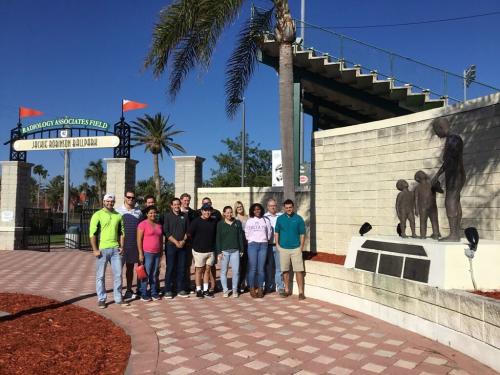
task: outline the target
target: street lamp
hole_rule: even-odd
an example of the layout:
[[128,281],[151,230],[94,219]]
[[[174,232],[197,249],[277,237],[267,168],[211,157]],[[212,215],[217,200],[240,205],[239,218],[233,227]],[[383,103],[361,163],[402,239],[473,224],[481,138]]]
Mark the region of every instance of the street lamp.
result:
[[233,100],[233,103],[242,103],[242,122],[241,143],[242,143],[241,148],[241,187],[245,187],[245,165],[246,131],[246,117],[245,98],[239,98]]

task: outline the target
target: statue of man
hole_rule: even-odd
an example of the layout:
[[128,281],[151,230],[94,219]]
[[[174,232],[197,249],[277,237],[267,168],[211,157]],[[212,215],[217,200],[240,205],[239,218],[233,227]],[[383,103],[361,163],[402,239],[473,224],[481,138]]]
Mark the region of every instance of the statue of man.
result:
[[463,139],[458,135],[450,133],[450,125],[448,120],[444,118],[437,118],[432,124],[435,134],[440,138],[446,138],[443,155],[443,163],[437,173],[432,180],[432,185],[435,186],[438,182],[439,176],[444,173],[445,175],[445,206],[450,228],[450,233],[448,237],[441,239],[441,241],[456,242],[460,241],[460,230],[462,214],[462,210],[460,200],[460,193],[465,183],[466,177],[463,162]]

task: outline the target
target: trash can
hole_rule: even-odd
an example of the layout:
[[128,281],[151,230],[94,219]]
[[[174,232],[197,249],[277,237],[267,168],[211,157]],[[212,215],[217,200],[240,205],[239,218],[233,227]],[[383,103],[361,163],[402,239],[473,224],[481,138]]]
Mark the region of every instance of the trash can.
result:
[[67,231],[65,235],[65,247],[67,248],[74,249],[78,249],[79,245],[80,235],[80,227],[77,225],[72,225],[74,226],[69,226]]

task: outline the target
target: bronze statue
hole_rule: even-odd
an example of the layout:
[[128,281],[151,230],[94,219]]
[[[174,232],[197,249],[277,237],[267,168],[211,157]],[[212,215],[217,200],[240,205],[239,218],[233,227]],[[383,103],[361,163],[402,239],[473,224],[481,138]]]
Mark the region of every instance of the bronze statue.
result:
[[450,125],[448,120],[444,118],[435,119],[432,124],[435,134],[440,138],[446,138],[443,155],[443,163],[431,182],[432,186],[437,186],[438,180],[441,174],[445,173],[445,206],[450,228],[450,232],[449,236],[441,239],[441,241],[456,242],[460,241],[460,230],[462,214],[462,210],[460,200],[460,193],[465,183],[466,177],[463,162],[463,139],[458,135],[450,133]]
[[432,186],[428,175],[420,170],[416,172],[414,179],[419,183],[414,190],[415,202],[415,215],[420,217],[420,238],[425,239],[427,231],[427,220],[430,219],[432,227],[432,233],[431,238],[438,240],[440,236],[439,230],[438,215],[436,200],[436,192],[444,193],[440,187]]
[[400,221],[401,237],[406,238],[406,223],[407,219],[410,223],[410,226],[413,238],[417,238],[415,231],[415,215],[414,217],[415,206],[414,193],[408,189],[409,186],[406,180],[401,179],[397,181],[396,186],[400,192],[397,197],[396,202],[396,209],[397,215]]

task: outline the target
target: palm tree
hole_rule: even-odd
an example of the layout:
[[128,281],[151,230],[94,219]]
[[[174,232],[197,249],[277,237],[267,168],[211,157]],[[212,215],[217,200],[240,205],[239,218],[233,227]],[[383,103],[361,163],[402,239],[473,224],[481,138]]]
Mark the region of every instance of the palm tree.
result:
[[[170,96],[174,99],[179,90],[183,81],[191,69],[197,66],[208,68],[217,41],[226,27],[233,22],[244,4],[244,0],[176,0],[160,12],[159,20],[154,29],[151,47],[145,61],[145,67],[152,67],[155,76],[160,77],[170,63],[171,69],[169,89]],[[226,76],[226,112],[230,118],[234,117],[257,62],[257,54],[265,33],[271,29],[272,15],[275,15],[275,39],[280,44],[279,65],[280,131],[283,166],[284,197],[294,199],[295,193],[293,145],[292,139],[293,131],[293,52],[292,45],[295,40],[295,24],[291,16],[287,0],[272,0],[273,8],[265,12],[253,11],[253,16],[244,25],[240,33],[237,45],[227,63]]]
[[40,192],[42,185],[42,179],[46,179],[48,175],[48,171],[41,165],[35,165],[33,168],[33,173],[38,176],[37,193],[37,206],[39,209],[40,205]]
[[64,176],[58,175],[51,179],[47,185],[46,190],[47,201],[48,201],[50,208],[52,208],[59,212],[62,210],[62,204],[63,198],[62,200],[64,189]]
[[184,148],[179,144],[173,142],[173,137],[178,134],[184,132],[180,130],[172,130],[174,124],[168,126],[169,116],[165,117],[159,112],[153,117],[147,114],[142,118],[137,118],[137,121],[132,121],[131,132],[131,141],[137,142],[131,146],[144,146],[146,151],[152,152],[153,157],[153,161],[156,201],[159,202],[161,197],[161,185],[160,180],[158,155],[163,158],[163,152],[170,156],[174,154],[172,148],[185,153]]
[[89,179],[93,180],[97,190],[98,199],[99,203],[102,199],[104,194],[103,192],[106,187],[106,174],[104,171],[103,164],[101,159],[89,162],[89,166],[85,170],[84,178],[87,180]]

